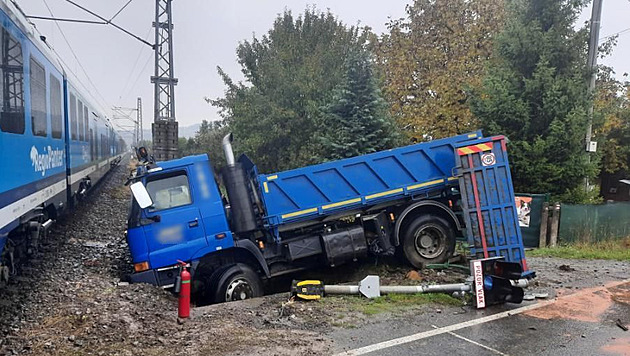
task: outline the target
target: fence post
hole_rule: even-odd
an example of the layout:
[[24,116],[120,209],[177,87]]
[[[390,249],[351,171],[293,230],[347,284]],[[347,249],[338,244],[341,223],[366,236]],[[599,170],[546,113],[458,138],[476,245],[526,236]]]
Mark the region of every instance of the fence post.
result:
[[560,203],[555,203],[552,209],[550,228],[549,243],[549,247],[556,247],[558,238],[559,223],[560,215]]
[[549,203],[547,202],[543,202],[541,217],[541,220],[539,236],[539,248],[543,248],[547,246],[547,230],[549,215]]

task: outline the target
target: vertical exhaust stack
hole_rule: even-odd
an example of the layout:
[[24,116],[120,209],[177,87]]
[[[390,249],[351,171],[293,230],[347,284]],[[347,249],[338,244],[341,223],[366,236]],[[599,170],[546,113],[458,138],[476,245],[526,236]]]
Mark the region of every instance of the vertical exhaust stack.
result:
[[223,173],[223,179],[227,192],[231,208],[231,223],[233,231],[238,232],[246,232],[255,230],[257,227],[255,212],[249,189],[250,185],[243,168],[241,164],[235,161],[231,143],[233,139],[232,133],[228,133],[223,139],[222,144],[227,164],[222,171]]
[[222,143],[223,148],[227,163],[227,166],[234,166],[235,164],[235,160],[233,151],[231,143],[233,140],[233,135],[234,134],[230,133],[223,138]]

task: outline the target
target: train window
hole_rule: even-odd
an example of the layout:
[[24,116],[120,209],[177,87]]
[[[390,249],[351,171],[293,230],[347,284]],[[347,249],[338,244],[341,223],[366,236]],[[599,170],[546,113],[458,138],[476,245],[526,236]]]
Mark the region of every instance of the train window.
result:
[[90,141],[89,126],[89,110],[86,104],[84,107],[84,118],[85,128],[84,126],[85,132],[85,142]]
[[70,103],[70,116],[71,138],[72,140],[76,140],[78,139],[77,132],[78,134],[77,118],[77,114],[76,99],[75,95],[71,93],[69,97]]
[[51,119],[52,137],[57,139],[62,138],[63,128],[62,108],[61,103],[62,99],[61,88],[61,83],[55,76],[51,74],[49,78],[50,78],[50,95]]
[[25,130],[24,101],[23,76],[23,54],[20,42],[11,35],[6,29],[2,28],[0,32],[0,44],[1,48],[0,65],[0,74],[2,78],[2,84],[0,87],[0,96],[2,99],[2,109],[0,115],[0,128],[3,132],[23,134]]
[[37,136],[47,136],[46,92],[46,76],[44,67],[31,57],[30,60],[30,85],[31,107],[32,133]]
[[84,112],[84,108],[83,104],[79,99],[78,101],[78,134],[79,138],[78,139],[79,141],[83,141],[85,140],[85,136],[84,119],[83,120]]

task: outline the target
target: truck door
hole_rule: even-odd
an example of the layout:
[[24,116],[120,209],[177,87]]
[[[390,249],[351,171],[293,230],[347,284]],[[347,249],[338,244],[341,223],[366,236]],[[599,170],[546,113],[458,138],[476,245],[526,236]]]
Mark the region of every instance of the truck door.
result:
[[199,208],[195,203],[194,197],[187,170],[183,169],[152,176],[147,179],[146,188],[153,201],[153,205],[143,210],[144,220],[143,226],[149,252],[149,259],[152,269],[176,264],[178,260],[188,260],[194,252],[206,246],[205,231]]

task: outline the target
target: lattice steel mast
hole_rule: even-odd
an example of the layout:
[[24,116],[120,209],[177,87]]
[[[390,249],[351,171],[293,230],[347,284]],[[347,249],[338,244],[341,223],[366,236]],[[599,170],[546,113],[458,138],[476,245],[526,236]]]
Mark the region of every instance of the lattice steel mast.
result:
[[140,135],[139,142],[143,142],[144,141],[143,132],[143,126],[142,107],[142,101],[141,97],[138,97],[137,100],[137,109],[136,107],[137,113],[137,122],[139,122],[139,133]]
[[151,77],[151,81],[154,85],[154,121],[152,125],[153,141],[153,151],[155,159],[159,161],[174,159],[178,156],[178,126],[175,116],[175,103],[174,88],[178,81],[174,76],[172,25],[172,0],[156,0],[156,13],[154,25],[155,31],[155,43],[154,47],[155,57],[155,74]]

